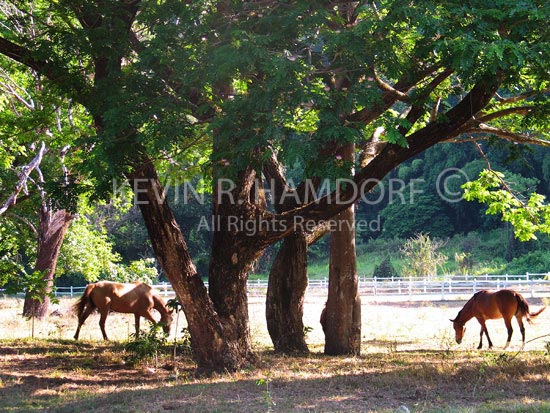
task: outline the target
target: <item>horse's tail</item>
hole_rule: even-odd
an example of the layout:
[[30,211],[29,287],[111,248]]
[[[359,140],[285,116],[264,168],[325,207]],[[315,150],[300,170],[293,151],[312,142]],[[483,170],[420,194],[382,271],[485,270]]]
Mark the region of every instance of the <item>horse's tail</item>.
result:
[[523,296],[518,293],[516,293],[516,297],[518,304],[518,308],[517,312],[521,313],[522,316],[526,318],[526,319],[529,323],[533,323],[531,319],[536,317],[545,310],[546,306],[545,304],[540,310],[534,312],[530,312],[529,305],[528,303]]
[[94,284],[89,284],[86,288],[83,294],[80,298],[73,306],[73,312],[79,317],[81,316],[87,304],[95,309],[96,307],[92,300],[90,299],[90,295],[94,287]]

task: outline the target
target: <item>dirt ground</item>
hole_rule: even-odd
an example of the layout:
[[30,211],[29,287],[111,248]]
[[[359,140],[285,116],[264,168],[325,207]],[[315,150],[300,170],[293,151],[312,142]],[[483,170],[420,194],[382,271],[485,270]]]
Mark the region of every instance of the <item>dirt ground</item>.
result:
[[[123,344],[133,329],[133,316],[111,314],[107,321],[107,330],[114,341],[103,343],[96,316],[91,317],[82,329],[80,342],[71,340],[77,321],[70,313],[71,300],[63,300],[47,321],[35,324],[35,339],[29,339],[32,325],[20,316],[22,303],[15,300],[0,300],[0,412],[206,412],[254,412],[258,411],[303,412],[407,412],[550,412],[550,359],[546,351],[550,322],[550,311],[542,312],[534,326],[527,325],[527,343],[525,351],[519,352],[520,338],[517,326],[510,350],[475,351],[479,338],[479,327],[474,319],[470,323],[462,346],[455,345],[448,319],[454,317],[465,302],[426,302],[396,303],[363,301],[363,344],[361,357],[329,357],[322,354],[323,336],[317,319],[324,302],[320,295],[308,295],[305,305],[305,325],[314,328],[307,336],[312,354],[306,357],[281,357],[273,354],[265,327],[263,297],[250,297],[252,336],[261,361],[257,365],[236,373],[196,378],[193,360],[189,356],[179,354],[174,363],[169,347],[165,356],[133,366],[127,362]],[[487,323],[495,346],[503,346],[506,335],[502,319]],[[542,304],[542,300],[528,299],[533,309]],[[180,318],[178,330],[185,325]]]

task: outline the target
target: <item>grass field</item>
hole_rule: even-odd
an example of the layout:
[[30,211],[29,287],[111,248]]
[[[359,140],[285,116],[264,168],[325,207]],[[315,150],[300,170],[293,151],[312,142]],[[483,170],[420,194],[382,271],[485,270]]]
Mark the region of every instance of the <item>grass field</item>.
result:
[[[75,343],[71,338],[76,327],[76,318],[70,314],[71,300],[63,299],[53,315],[35,325],[35,338],[30,340],[31,322],[21,318],[22,301],[13,299],[0,300],[0,412],[235,412],[357,412],[407,412],[399,406],[406,406],[410,412],[550,412],[550,360],[546,347],[550,323],[550,311],[543,312],[534,325],[527,325],[527,343],[524,351],[519,352],[520,335],[516,324],[511,350],[475,351],[479,338],[479,328],[476,320],[470,321],[462,346],[455,345],[449,318],[453,318],[465,302],[374,303],[364,296],[362,308],[363,326],[362,356],[358,357],[330,357],[322,355],[323,337],[318,320],[324,301],[321,293],[309,292],[305,304],[305,325],[312,328],[307,338],[312,354],[302,357],[274,356],[265,325],[263,297],[250,297],[251,329],[255,348],[259,356],[258,364],[233,374],[217,375],[207,378],[195,377],[193,363],[189,355],[179,355],[174,363],[167,348],[165,356],[133,366],[126,362],[123,344],[133,329],[133,316],[112,313],[107,320],[107,331],[112,339],[109,343],[102,342],[96,314],[90,318],[81,331],[81,342]],[[488,328],[495,346],[502,347],[507,336],[502,320],[488,321]],[[542,304],[540,300],[529,299],[533,309]],[[180,317],[178,331],[185,325]]]

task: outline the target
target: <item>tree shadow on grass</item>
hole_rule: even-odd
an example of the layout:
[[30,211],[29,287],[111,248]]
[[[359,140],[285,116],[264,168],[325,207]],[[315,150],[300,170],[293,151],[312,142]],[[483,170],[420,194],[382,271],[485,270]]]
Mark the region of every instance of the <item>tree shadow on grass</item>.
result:
[[[428,412],[433,411],[465,412],[550,411],[550,388],[547,359],[543,356],[530,356],[525,359],[503,356],[499,353],[481,353],[423,351],[389,354],[370,354],[360,357],[330,357],[319,354],[301,357],[274,356],[266,352],[259,367],[233,374],[217,375],[207,379],[194,379],[190,359],[178,373],[157,369],[133,370],[123,365],[98,363],[89,367],[87,375],[57,377],[42,374],[17,360],[11,360],[10,369],[0,375],[3,395],[0,410],[12,411],[89,412],[239,412],[282,411],[286,412],[393,411],[400,405],[405,405],[412,411]],[[71,359],[73,368],[82,361],[77,358]]]

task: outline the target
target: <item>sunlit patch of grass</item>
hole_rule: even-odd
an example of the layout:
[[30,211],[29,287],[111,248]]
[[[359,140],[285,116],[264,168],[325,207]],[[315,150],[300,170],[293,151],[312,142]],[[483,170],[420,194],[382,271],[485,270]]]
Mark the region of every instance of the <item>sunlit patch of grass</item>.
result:
[[550,413],[550,402],[533,399],[534,398],[525,397],[518,400],[492,401],[486,402],[477,407],[475,411],[481,413],[494,413],[498,412],[517,413]]
[[78,366],[77,366],[73,368],[72,371],[75,375],[82,376],[90,376],[94,375],[94,370],[88,367]]

